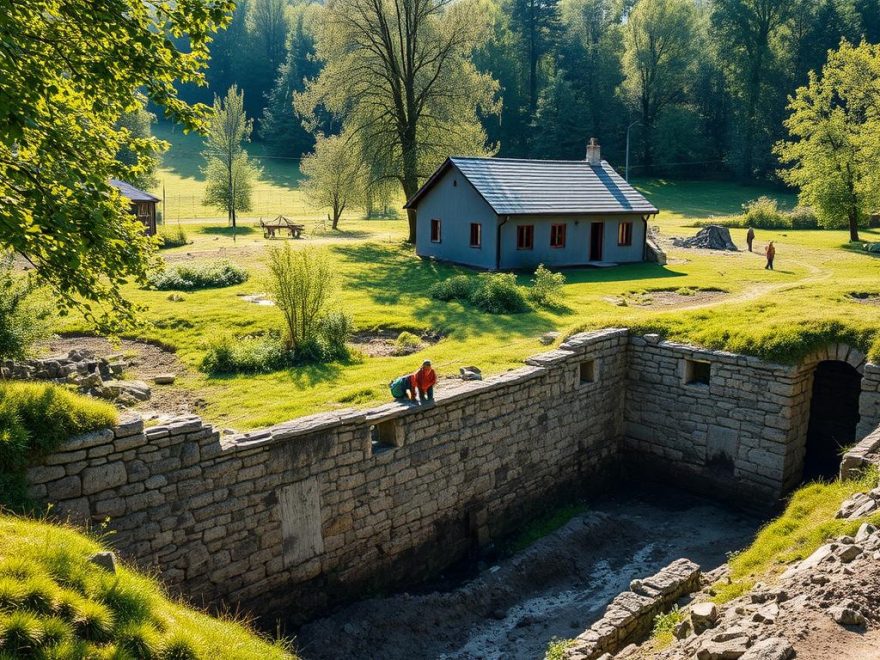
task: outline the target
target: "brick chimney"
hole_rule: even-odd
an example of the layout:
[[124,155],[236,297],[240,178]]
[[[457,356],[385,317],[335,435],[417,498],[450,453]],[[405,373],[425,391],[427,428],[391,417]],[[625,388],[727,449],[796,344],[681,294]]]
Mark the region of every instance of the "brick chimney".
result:
[[601,163],[601,149],[595,137],[591,137],[587,146],[586,155],[586,161],[592,166],[599,166]]

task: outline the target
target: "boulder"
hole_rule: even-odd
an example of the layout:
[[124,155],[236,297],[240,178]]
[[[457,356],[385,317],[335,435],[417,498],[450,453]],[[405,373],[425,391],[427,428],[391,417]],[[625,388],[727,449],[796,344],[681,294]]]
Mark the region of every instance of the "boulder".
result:
[[153,379],[153,382],[158,385],[170,385],[174,383],[176,378],[175,374],[171,373],[164,373],[156,375]]
[[482,375],[480,369],[474,366],[460,367],[460,375],[462,380],[471,381],[477,381],[482,380]]
[[709,641],[698,650],[696,656],[698,660],[735,660],[742,657],[748,649],[749,643],[749,637],[740,637],[722,642]]
[[757,642],[740,657],[740,660],[788,660],[794,656],[794,649],[787,639],[780,637],[774,637]]
[[839,603],[828,610],[834,621],[841,625],[850,626],[859,626],[865,624],[865,618],[858,610],[858,606],[853,600],[847,600]]
[[780,612],[779,607],[774,601],[763,606],[756,611],[753,616],[753,620],[757,622],[771,624],[775,622],[778,617]]
[[842,563],[848,563],[857,557],[862,553],[862,549],[859,545],[849,544],[850,545],[845,545],[837,552],[837,556]]
[[549,345],[553,343],[558,339],[561,334],[562,333],[554,331],[542,334],[539,340],[542,345]]
[[115,553],[108,551],[104,551],[94,554],[89,558],[89,562],[111,573],[115,574],[117,570]]
[[864,543],[869,538],[877,532],[877,528],[875,526],[868,523],[863,523],[859,528],[855,537],[855,543]]
[[150,399],[151,393],[149,386],[145,382],[137,380],[125,381],[114,380],[105,382],[102,389],[104,398],[115,399],[129,398],[138,401],[145,401]]
[[718,610],[715,604],[707,601],[694,604],[691,608],[691,619],[695,632],[698,634],[714,626],[718,618]]

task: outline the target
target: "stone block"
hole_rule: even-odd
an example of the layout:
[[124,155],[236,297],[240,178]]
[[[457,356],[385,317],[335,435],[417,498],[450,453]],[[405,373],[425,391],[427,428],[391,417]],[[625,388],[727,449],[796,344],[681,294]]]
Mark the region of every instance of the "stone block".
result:
[[105,490],[117,487],[127,482],[127,475],[125,465],[121,461],[94,467],[89,467],[82,471],[82,490],[85,495],[90,495]]

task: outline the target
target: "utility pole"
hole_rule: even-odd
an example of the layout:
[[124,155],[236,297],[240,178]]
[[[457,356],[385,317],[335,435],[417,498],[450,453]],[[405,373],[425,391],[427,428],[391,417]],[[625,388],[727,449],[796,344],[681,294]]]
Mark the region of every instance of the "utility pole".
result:
[[629,179],[630,145],[630,132],[632,128],[641,122],[637,120],[629,124],[626,131],[626,146],[625,169],[625,180],[629,183]]

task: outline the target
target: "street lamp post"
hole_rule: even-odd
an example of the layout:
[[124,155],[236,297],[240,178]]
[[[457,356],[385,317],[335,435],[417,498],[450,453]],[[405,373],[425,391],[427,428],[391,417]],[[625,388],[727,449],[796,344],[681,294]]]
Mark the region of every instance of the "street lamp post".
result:
[[636,125],[641,123],[637,120],[629,124],[626,131],[626,147],[625,170],[625,179],[628,183],[629,179],[629,170],[630,148],[630,130]]

